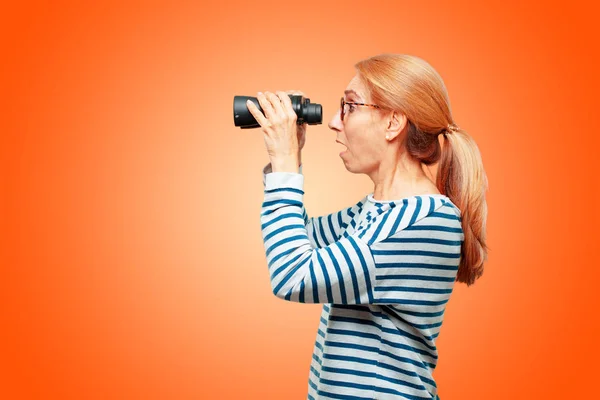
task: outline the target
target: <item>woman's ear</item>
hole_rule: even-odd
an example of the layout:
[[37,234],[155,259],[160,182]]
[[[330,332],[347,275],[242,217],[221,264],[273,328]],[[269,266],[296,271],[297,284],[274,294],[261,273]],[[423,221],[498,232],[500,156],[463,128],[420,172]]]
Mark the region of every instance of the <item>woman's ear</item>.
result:
[[400,113],[396,111],[392,111],[388,121],[388,126],[386,130],[386,137],[394,138],[396,136],[403,130],[407,123],[407,119],[405,115]]

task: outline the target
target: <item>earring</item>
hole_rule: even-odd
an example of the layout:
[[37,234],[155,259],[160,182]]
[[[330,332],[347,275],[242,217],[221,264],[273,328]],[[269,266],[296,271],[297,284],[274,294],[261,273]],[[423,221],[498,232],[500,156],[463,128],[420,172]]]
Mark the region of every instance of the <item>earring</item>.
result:
[[389,140],[390,139],[388,134],[387,136],[386,134],[386,139]]

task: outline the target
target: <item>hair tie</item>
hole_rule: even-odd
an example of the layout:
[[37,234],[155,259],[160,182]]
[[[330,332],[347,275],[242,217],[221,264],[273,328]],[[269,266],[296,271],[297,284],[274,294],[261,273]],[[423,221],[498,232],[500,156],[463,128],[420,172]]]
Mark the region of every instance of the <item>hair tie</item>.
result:
[[457,125],[453,123],[449,123],[447,126],[446,131],[449,133],[457,131],[460,129]]
[[443,134],[445,138],[449,132],[450,133],[460,130],[458,129],[460,129],[457,125],[453,123],[449,123],[448,125],[439,132],[438,131],[438,135]]

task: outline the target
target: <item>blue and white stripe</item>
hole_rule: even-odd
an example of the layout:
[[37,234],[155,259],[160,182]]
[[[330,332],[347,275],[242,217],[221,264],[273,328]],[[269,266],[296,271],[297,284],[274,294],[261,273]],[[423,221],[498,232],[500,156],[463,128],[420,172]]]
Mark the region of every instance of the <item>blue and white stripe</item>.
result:
[[[464,237],[458,208],[444,195],[423,195],[390,202],[377,202],[370,194],[355,205],[322,217],[308,219],[303,203],[303,174],[299,173],[269,172],[268,167],[263,170],[264,198],[261,213],[261,225],[273,292],[278,297],[295,302],[324,303],[309,373],[308,398],[376,398],[439,399],[432,375],[438,357],[435,341],[439,334],[445,309],[454,286]],[[368,201],[374,206],[371,217],[357,224],[358,216]]]

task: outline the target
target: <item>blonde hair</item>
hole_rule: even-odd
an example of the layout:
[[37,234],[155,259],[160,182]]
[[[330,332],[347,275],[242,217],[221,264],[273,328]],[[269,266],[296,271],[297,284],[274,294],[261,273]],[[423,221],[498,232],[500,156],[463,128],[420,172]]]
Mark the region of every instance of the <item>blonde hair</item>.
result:
[[[487,256],[486,233],[487,206],[485,198],[488,183],[479,150],[473,138],[455,124],[453,120],[447,91],[441,76],[425,61],[415,56],[400,54],[380,54],[358,62],[355,67],[372,101],[383,109],[399,111],[408,118],[406,148],[409,155],[427,165],[439,162],[435,184],[439,191],[448,197],[459,208],[464,237],[461,249],[461,258],[456,280],[471,285],[482,275]],[[438,137],[441,133],[445,137],[443,149]]]

